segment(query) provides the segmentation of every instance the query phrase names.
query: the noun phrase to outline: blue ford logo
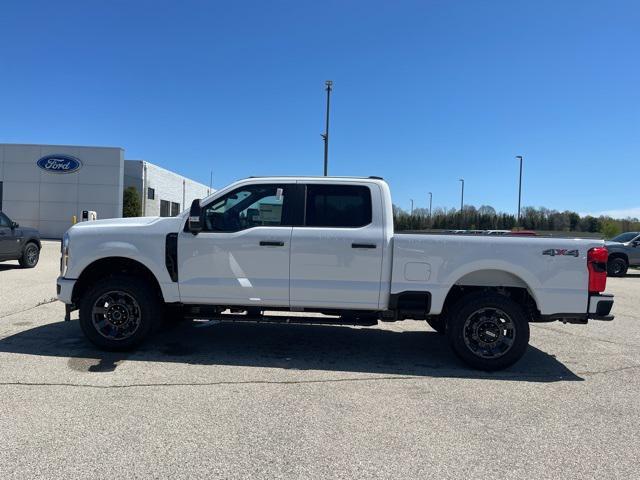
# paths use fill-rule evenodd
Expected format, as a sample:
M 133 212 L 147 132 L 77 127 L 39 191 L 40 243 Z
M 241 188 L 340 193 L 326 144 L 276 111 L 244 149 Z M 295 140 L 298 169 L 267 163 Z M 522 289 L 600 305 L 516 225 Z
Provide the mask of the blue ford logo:
M 80 160 L 72 156 L 63 154 L 56 154 L 54 155 L 48 155 L 41 158 L 37 161 L 38 167 L 46 171 L 53 173 L 64 173 L 62 174 L 72 173 L 78 170 L 83 166 Z

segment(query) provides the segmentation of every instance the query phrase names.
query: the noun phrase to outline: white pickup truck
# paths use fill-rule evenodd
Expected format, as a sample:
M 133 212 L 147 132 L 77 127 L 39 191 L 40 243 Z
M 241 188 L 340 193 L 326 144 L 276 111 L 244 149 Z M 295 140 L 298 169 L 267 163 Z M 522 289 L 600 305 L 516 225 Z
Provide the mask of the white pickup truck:
M 394 234 L 391 196 L 388 185 L 381 178 L 282 177 L 259 177 L 242 180 L 193 203 L 190 210 L 171 218 L 132 218 L 93 221 L 75 225 L 63 236 L 61 274 L 57 281 L 58 298 L 67 305 L 67 317 L 77 308 L 83 333 L 97 346 L 107 349 L 128 349 L 139 345 L 168 312 L 188 318 L 239 321 L 278 321 L 367 325 L 406 319 L 425 319 L 435 330 L 446 335 L 455 353 L 473 367 L 492 371 L 512 364 L 524 354 L 529 340 L 529 322 L 560 320 L 571 323 L 587 323 L 588 319 L 611 320 L 612 295 L 605 295 L 607 252 L 602 241 L 572 239 L 450 235 Z M 299 312 L 291 316 L 281 311 Z

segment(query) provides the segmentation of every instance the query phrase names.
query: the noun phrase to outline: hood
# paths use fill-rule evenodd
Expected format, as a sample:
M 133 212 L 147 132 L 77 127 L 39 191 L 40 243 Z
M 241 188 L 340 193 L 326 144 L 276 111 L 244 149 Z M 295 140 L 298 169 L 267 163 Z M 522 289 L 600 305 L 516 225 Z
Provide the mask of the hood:
M 19 226 L 17 229 L 18 231 L 22 232 L 23 236 L 24 234 L 32 236 L 39 237 L 39 232 L 36 228 Z
M 178 229 L 184 219 L 180 216 L 176 217 L 141 217 L 119 218 L 80 222 L 76 224 L 68 230 L 69 235 L 78 234 L 96 234 L 100 235 L 113 232 L 120 232 L 122 235 L 124 230 L 133 232 L 142 229 L 146 231 L 170 231 Z
M 620 242 L 610 241 L 605 241 L 605 246 L 610 247 L 608 246 L 615 247 L 619 247 L 624 246 L 624 244 Z
M 79 229 L 101 227 L 113 227 L 124 226 L 129 227 L 144 226 L 170 219 L 173 217 L 130 217 L 128 218 L 117 218 L 80 222 L 76 223 L 71 229 Z

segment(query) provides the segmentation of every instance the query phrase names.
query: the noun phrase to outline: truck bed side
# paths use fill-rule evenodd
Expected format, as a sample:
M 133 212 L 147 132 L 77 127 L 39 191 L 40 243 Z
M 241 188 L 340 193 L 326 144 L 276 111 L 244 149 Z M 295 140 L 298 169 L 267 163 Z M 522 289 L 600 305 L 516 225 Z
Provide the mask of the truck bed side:
M 395 234 L 393 238 L 393 262 L 390 294 L 412 291 L 425 291 L 431 294 L 431 314 L 440 314 L 449 291 L 456 285 L 526 288 L 535 301 L 542 315 L 551 315 L 565 313 L 585 313 L 588 308 L 588 282 L 587 253 L 590 248 L 603 246 L 603 242 L 591 240 L 546 238 L 484 237 L 441 235 Z

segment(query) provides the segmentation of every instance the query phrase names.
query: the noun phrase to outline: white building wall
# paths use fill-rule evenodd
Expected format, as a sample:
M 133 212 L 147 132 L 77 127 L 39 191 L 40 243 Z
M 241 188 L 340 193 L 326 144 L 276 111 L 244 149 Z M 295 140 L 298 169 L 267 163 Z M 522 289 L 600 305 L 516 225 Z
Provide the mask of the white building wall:
M 194 198 L 203 198 L 211 192 L 207 186 L 145 161 L 135 160 L 125 160 L 125 186 L 132 186 L 143 185 L 142 198 L 142 216 L 161 216 L 161 200 L 169 201 L 169 215 L 171 215 L 171 203 L 179 204 L 179 212 L 189 207 Z M 154 199 L 149 199 L 149 188 L 154 189 Z M 135 180 L 135 175 L 140 175 L 141 183 Z
M 79 219 L 83 210 L 95 210 L 100 218 L 120 217 L 122 213 L 122 201 L 124 166 L 123 152 L 122 148 L 38 145 L 0 144 L 0 182 L 3 182 L 2 203 L 2 210 L 13 220 L 23 225 L 38 228 L 44 238 L 60 238 L 71 225 L 74 214 Z M 37 162 L 42 156 L 60 154 L 73 156 L 82 162 L 81 168 L 72 173 L 54 173 L 39 168 Z

